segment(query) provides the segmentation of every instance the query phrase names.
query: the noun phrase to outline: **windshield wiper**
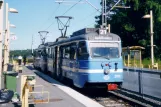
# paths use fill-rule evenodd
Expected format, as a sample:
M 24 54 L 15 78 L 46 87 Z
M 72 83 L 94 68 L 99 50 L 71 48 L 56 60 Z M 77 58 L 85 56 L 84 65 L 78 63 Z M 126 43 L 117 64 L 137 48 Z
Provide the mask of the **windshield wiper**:
M 107 56 L 101 56 L 109 60 L 111 59 L 106 55 Z
M 92 56 L 95 57 L 100 57 L 105 58 L 109 60 L 110 60 L 110 58 L 106 56 L 94 55 Z

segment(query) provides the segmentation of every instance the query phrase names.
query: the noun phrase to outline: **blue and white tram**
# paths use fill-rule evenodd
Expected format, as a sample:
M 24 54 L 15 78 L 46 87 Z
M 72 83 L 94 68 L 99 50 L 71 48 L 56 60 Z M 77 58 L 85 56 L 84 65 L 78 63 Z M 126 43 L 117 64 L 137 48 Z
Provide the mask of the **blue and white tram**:
M 65 78 L 71 79 L 76 87 L 82 88 L 88 86 L 108 86 L 109 90 L 116 86 L 121 84 L 123 81 L 123 64 L 121 52 L 122 52 L 121 41 L 120 37 L 118 35 L 110 33 L 102 34 L 100 34 L 99 29 L 93 28 L 86 28 L 79 31 L 73 33 L 70 38 L 67 38 L 63 40 L 55 42 L 55 43 L 50 46 L 53 51 L 52 50 L 53 60 L 53 71 L 51 71 L 58 79 L 62 80 Z

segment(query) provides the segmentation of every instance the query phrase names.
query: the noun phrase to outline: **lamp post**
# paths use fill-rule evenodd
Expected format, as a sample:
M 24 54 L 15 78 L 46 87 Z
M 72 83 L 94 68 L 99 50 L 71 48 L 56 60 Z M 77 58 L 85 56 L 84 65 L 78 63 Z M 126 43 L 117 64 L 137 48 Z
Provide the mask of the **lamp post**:
M 10 25 L 8 19 L 8 14 L 9 12 L 14 13 L 18 13 L 18 11 L 17 10 L 13 8 L 9 8 L 8 5 L 8 3 L 6 3 L 6 27 L 5 34 L 6 32 L 4 43 L 4 71 L 8 70 L 7 69 L 7 64 L 9 61 L 8 57 L 9 53 L 8 55 L 9 51 L 8 48 L 9 42 L 9 38 L 10 34 L 9 29 L 10 26 L 8 25 Z
M 9 38 L 8 36 L 8 41 L 7 45 L 8 45 L 7 58 L 7 62 L 9 62 L 10 52 L 10 42 L 11 38 L 10 40 L 11 36 L 10 38 L 11 35 L 16 35 L 14 33 L 10 33 L 10 30 L 11 24 L 8 30 L 9 32 L 8 31 Z M 11 27 L 15 28 L 15 24 L 14 26 Z
M 2 79 L 2 43 L 3 29 L 3 12 L 4 8 L 3 10 L 4 5 L 3 1 L 4 3 L 4 0 L 1 0 L 0 3 L 0 89 L 2 89 L 2 83 L 1 85 L 2 81 L 1 83 Z
M 10 24 L 10 27 L 15 28 L 16 28 L 16 26 L 12 24 Z
M 153 67 L 154 64 L 154 51 L 153 38 L 153 33 L 154 35 L 153 28 L 153 15 L 152 10 L 150 10 L 150 14 L 144 15 L 143 18 L 150 18 L 150 30 L 151 44 L 151 63 Z

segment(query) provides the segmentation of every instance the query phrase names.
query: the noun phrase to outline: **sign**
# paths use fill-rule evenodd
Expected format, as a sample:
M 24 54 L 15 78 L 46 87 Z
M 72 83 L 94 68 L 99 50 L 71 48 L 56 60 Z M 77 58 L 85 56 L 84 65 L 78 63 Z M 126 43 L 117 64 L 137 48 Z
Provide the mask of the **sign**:
M 107 75 L 106 74 L 103 78 L 105 79 L 103 80 L 109 80 L 111 78 Z
M 16 36 L 12 36 L 11 39 L 12 40 L 17 40 L 17 37 Z
M 100 35 L 104 35 L 107 34 L 107 30 L 105 29 L 99 29 L 99 33 Z
M 103 40 L 107 39 L 108 40 L 112 40 L 112 37 L 99 36 L 95 37 L 96 40 Z

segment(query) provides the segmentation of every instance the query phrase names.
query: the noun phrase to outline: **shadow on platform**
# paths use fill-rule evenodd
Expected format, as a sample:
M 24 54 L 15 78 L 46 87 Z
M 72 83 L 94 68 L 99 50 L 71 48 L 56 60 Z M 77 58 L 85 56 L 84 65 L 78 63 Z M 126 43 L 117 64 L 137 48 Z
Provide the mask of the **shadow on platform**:
M 0 103 L 0 107 L 21 107 L 21 104 L 17 103 L 13 103 L 11 104 L 1 105 Z M 33 104 L 29 104 L 29 107 L 35 107 L 35 105 Z
M 36 70 L 31 66 L 25 66 L 30 70 Z

